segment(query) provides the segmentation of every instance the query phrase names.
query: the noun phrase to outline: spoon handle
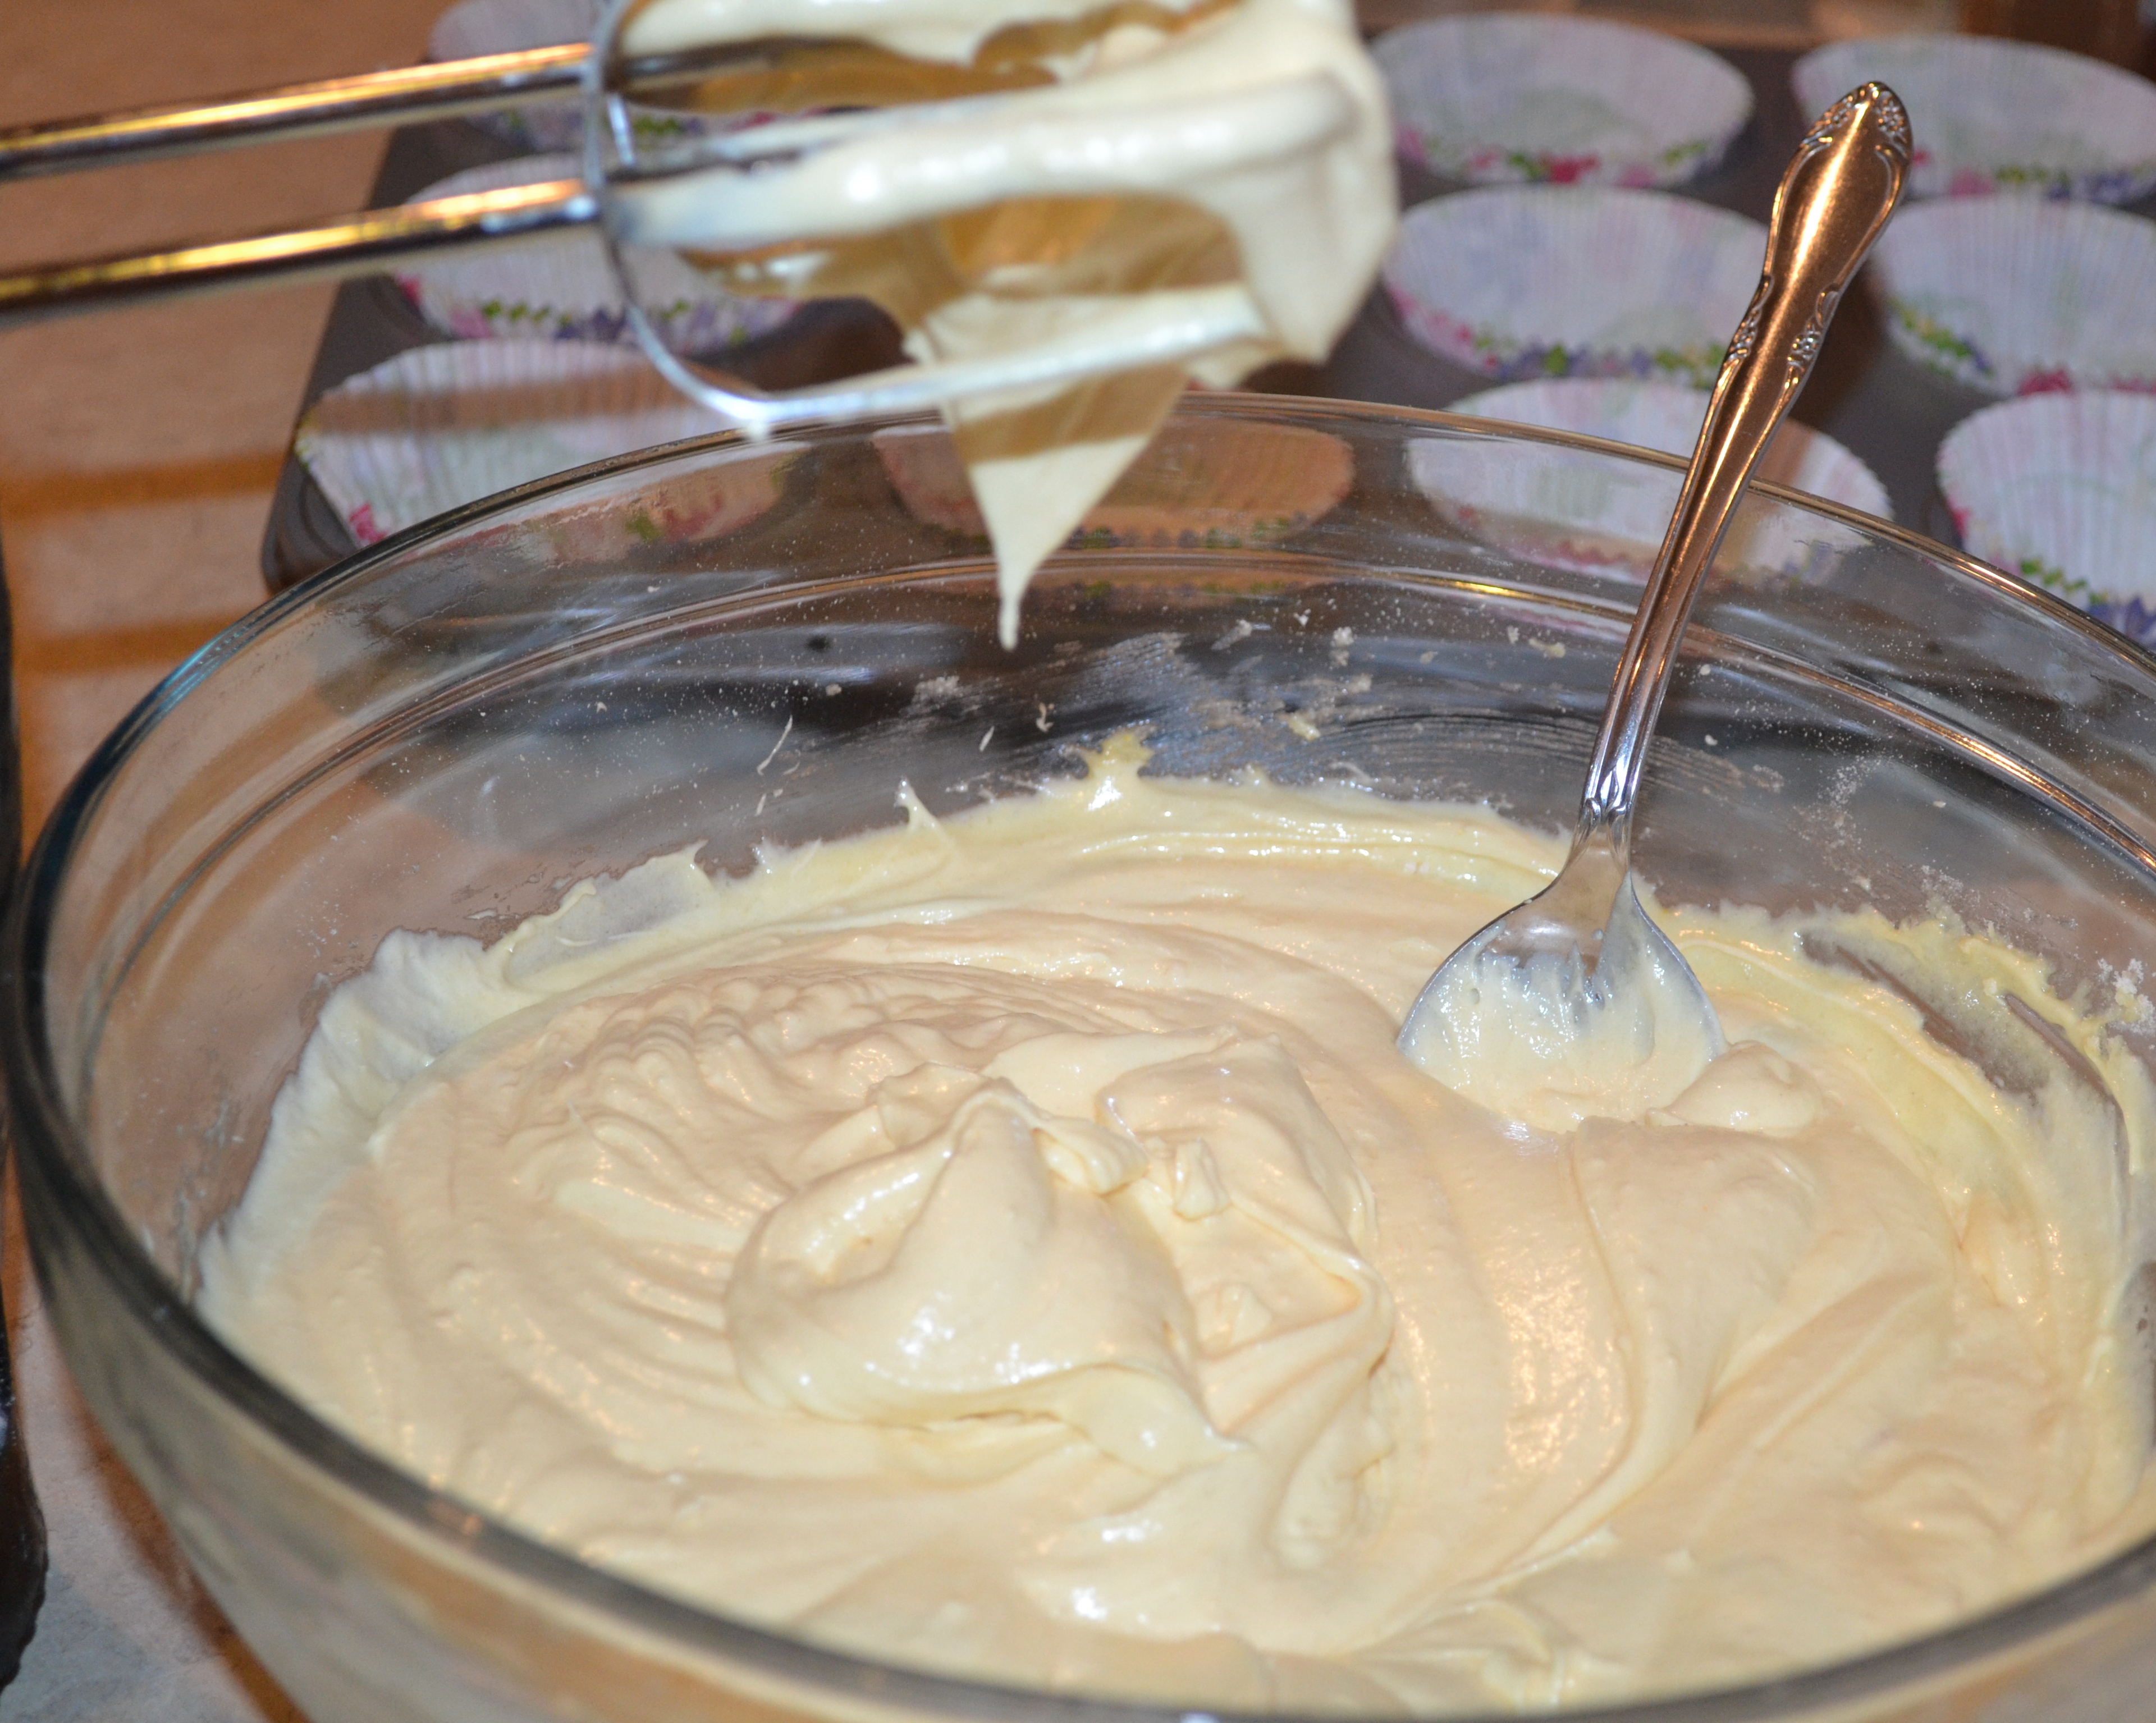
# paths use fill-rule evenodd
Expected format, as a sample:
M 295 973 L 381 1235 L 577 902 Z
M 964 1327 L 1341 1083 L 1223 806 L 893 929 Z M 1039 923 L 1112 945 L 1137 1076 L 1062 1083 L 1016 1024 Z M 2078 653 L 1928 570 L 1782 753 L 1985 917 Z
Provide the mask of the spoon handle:
M 1809 375 L 1841 295 L 1896 206 L 1911 158 L 1910 128 L 1900 100 L 1883 85 L 1870 81 L 1837 101 L 1809 131 L 1777 189 L 1760 284 L 1729 345 L 1672 519 L 1622 652 L 1586 782 L 1578 849 L 1593 837 L 1612 848 L 1620 871 L 1628 864 L 1630 817 L 1649 740 L 1675 665 L 1678 646 L 1703 578 L 1756 462 Z

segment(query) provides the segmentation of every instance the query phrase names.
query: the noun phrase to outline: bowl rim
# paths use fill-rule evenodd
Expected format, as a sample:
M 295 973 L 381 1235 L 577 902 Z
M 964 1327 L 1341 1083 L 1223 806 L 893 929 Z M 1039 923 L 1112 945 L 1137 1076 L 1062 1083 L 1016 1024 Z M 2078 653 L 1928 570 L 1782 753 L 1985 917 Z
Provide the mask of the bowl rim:
M 220 666 L 291 613 L 425 543 L 592 480 L 753 439 L 732 430 L 595 462 L 485 498 L 391 536 L 274 597 L 220 633 L 160 681 L 94 751 L 57 803 L 18 878 L 0 935 L 0 1049 L 34 1262 L 50 1299 L 49 1255 L 64 1245 L 90 1258 L 132 1321 L 217 1399 L 249 1421 L 294 1464 L 393 1518 L 405 1537 L 552 1592 L 574 1612 L 612 1618 L 688 1654 L 727 1659 L 762 1676 L 888 1709 L 1034 1723 L 1337 1723 L 1348 1714 L 1222 1709 L 988 1681 L 841 1650 L 700 1607 L 584 1561 L 420 1481 L 326 1423 L 227 1346 L 157 1266 L 90 1170 L 86 1146 L 69 1126 L 44 1025 L 45 946 L 74 848 L 114 778 L 157 724 Z M 1764 1723 L 1870 1699 L 1996 1659 L 2156 1586 L 2156 1535 L 2150 1535 L 2083 1572 L 1962 1621 L 1835 1663 L 1739 1685 L 1548 1712 L 1563 1723 Z M 1185 397 L 1178 415 L 1429 428 L 1464 440 L 1543 444 L 1682 472 L 1681 459 L 1590 436 L 1382 403 L 1224 393 Z M 2046 592 L 1901 526 L 1763 480 L 1757 488 L 1787 505 L 1855 526 L 2062 623 L 2156 680 L 2156 656 Z M 1444 1723 L 1517 1723 L 1517 1712 L 1444 1714 Z M 911 415 L 836 429 L 847 437 L 927 418 Z M 48 1213 L 64 1236 L 51 1239 L 34 1221 Z

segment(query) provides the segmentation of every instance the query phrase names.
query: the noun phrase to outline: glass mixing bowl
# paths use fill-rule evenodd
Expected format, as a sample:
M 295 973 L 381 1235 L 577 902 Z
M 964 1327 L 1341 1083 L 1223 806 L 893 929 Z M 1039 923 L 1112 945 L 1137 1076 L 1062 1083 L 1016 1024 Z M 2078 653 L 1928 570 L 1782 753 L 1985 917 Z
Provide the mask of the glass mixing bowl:
M 988 1718 L 1027 1723 L 1160 1723 L 1194 1714 L 969 1683 L 845 1654 L 689 1608 L 536 1543 L 424 1486 L 338 1435 L 229 1351 L 189 1311 L 196 1248 L 246 1185 L 270 1105 L 324 998 L 395 927 L 486 934 L 556 904 L 570 882 L 701 839 L 707 865 L 895 820 L 901 780 L 938 812 L 1079 770 L 1074 747 L 1136 725 L 1152 733 L 1155 772 L 1347 781 L 1390 797 L 1487 798 L 1523 821 L 1568 828 L 1612 660 L 1676 484 L 1676 463 L 1589 441 L 1388 409 L 1214 395 L 1196 397 L 1029 597 L 1021 646 L 997 647 L 991 572 L 939 429 L 908 424 L 758 445 L 721 438 L 531 485 L 386 543 L 249 616 L 177 671 L 96 754 L 44 833 L 13 915 L 3 1034 L 24 1198 L 54 1318 L 85 1394 L 239 1631 L 316 1720 Z M 1755 496 L 1702 604 L 1648 774 L 1635 854 L 1664 901 L 1953 911 L 2048 958 L 2061 995 L 2156 964 L 2156 661 L 2040 592 L 1866 518 L 1776 493 Z M 2120 1718 L 2156 1692 L 2156 1541 L 1974 1621 L 1830 1669 L 1594 1715 L 1666 1720 Z M 1926 1000 L 1939 1035 L 1986 1044 L 1971 1001 Z

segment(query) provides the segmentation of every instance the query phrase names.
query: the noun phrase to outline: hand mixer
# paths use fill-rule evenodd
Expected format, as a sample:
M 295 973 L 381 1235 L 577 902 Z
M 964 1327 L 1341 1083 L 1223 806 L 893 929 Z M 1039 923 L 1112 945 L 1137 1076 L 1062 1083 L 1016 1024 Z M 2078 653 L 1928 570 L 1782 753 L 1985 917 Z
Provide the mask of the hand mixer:
M 245 144 L 574 99 L 586 105 L 583 177 L 437 199 L 285 230 L 0 274 L 0 325 L 246 284 L 372 274 L 393 261 L 598 223 L 628 296 L 630 324 L 649 356 L 678 387 L 753 435 L 798 422 L 857 419 L 1213 357 L 1236 374 L 1281 353 L 1319 354 L 1360 300 L 1378 256 L 1329 253 L 1336 282 L 1317 311 L 1229 273 L 1102 285 L 1068 270 L 1029 290 L 1055 304 L 995 351 L 939 356 L 932 340 L 908 342 L 921 362 L 825 386 L 766 394 L 668 348 L 638 300 L 639 257 L 678 254 L 712 271 L 757 263 L 775 290 L 891 226 L 936 222 L 1018 197 L 1170 202 L 1225 185 L 1249 208 L 1294 196 L 1322 211 L 1373 154 L 1389 225 L 1389 145 L 1348 12 L 1301 0 L 1180 0 L 1086 12 L 1053 0 L 1022 16 L 1012 0 L 983 0 L 976 41 L 925 39 L 939 59 L 856 38 L 773 33 L 873 7 L 817 7 L 763 0 L 613 0 L 590 45 L 547 48 L 0 131 L 0 182 Z M 1183 43 L 1245 28 L 1241 15 L 1269 8 L 1269 39 L 1253 35 L 1222 78 L 1173 64 Z M 1271 242 L 1248 219 L 1234 235 L 1246 252 Z M 1145 46 L 1163 44 L 1168 67 L 1150 69 Z M 1009 276 L 1024 257 L 984 264 Z

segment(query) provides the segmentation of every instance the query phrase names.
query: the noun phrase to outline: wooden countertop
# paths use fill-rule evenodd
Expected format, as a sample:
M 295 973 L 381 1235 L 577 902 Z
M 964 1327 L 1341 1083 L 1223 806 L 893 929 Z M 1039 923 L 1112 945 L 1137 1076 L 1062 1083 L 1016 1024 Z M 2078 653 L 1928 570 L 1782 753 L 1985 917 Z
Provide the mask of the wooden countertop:
M 270 495 L 328 305 L 329 289 L 307 286 L 74 320 L 0 335 L 0 540 L 14 608 L 28 829 L 33 832 L 85 756 L 137 700 L 182 657 L 264 597 L 256 556 Z M 87 1422 L 38 1305 L 10 1193 L 1 1262 L 30 1460 L 49 1520 L 52 1565 L 45 1607 L 18 1679 L 0 1695 L 5 1723 L 254 1723 L 297 1717 L 188 1576 L 154 1514 Z M 412 62 L 444 0 L 353 0 L 332 7 L 264 4 L 264 0 L 71 0 L 0 8 L 0 126 Z M 382 140 L 363 135 L 0 187 L 0 266 L 278 224 L 359 207 L 375 173 Z

